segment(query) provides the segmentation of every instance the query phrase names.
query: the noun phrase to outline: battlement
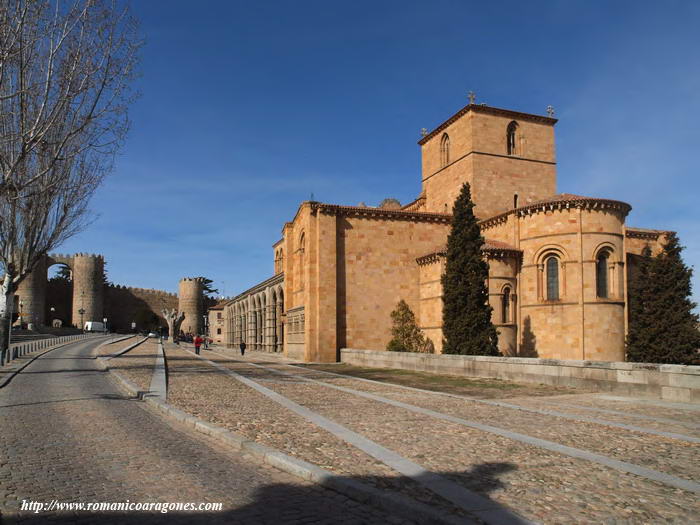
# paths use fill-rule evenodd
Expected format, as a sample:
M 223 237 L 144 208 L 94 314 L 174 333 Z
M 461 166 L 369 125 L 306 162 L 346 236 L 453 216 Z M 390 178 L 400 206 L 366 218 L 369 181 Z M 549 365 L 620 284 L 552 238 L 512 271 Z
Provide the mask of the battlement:
M 192 282 L 203 283 L 204 279 L 203 277 L 185 277 L 181 279 L 180 278 L 180 282 Z
M 52 259 L 64 260 L 67 259 L 72 259 L 76 257 L 88 258 L 92 258 L 104 261 L 104 256 L 101 254 L 93 254 L 80 252 L 73 254 L 48 254 L 48 257 Z
M 178 294 L 167 292 L 162 290 L 142 288 L 138 287 L 133 287 L 120 285 L 111 284 L 107 286 L 111 289 L 128 291 L 136 294 L 149 295 L 157 295 L 162 297 L 166 297 L 176 299 Z

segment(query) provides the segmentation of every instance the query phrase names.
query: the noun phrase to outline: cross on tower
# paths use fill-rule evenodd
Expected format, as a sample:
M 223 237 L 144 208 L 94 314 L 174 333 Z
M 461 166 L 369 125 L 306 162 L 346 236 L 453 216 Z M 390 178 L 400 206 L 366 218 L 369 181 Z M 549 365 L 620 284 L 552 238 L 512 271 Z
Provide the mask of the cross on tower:
M 469 102 L 470 104 L 474 104 L 476 96 L 474 92 L 473 91 L 469 91 L 468 94 Z
M 550 118 L 553 117 L 554 113 L 554 109 L 552 105 L 548 105 L 546 109 L 547 113 Z
M 423 137 L 427 136 L 428 132 L 426 128 L 421 128 L 420 132 Z

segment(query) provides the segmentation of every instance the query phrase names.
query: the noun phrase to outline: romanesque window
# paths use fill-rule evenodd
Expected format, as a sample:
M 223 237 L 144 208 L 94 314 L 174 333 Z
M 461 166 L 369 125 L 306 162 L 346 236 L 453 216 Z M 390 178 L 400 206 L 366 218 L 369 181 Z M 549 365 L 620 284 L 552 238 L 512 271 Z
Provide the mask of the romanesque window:
M 517 151 L 516 146 L 516 134 L 518 126 L 517 122 L 513 121 L 508 125 L 507 130 L 506 140 L 507 146 L 507 155 L 516 155 Z
M 503 291 L 502 302 L 502 323 L 507 325 L 510 321 L 510 308 L 511 292 L 510 287 L 506 287 Z
M 596 289 L 597 297 L 604 298 L 608 298 L 609 294 L 608 275 L 608 266 L 609 252 L 603 249 L 599 254 L 596 260 Z
M 559 262 L 556 256 L 550 256 L 545 260 L 546 282 L 546 300 L 559 300 Z
M 441 167 L 444 167 L 448 165 L 450 156 L 449 157 L 450 140 L 448 135 L 445 132 L 442 136 L 440 145 Z

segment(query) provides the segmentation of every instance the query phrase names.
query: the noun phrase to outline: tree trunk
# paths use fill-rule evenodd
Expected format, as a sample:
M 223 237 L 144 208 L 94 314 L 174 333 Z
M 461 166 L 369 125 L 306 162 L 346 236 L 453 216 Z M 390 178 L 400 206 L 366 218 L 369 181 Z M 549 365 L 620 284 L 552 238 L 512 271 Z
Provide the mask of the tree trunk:
M 9 359 L 10 328 L 12 316 L 12 310 L 14 302 L 14 287 L 12 283 L 12 279 L 10 275 L 6 274 L 0 286 L 0 366 L 4 365 Z

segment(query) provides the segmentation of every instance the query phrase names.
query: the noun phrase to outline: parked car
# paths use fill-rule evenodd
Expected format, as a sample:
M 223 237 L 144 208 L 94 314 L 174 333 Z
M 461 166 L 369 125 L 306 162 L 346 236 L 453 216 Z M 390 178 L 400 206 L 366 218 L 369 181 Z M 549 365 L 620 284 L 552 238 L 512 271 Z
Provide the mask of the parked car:
M 158 335 L 157 334 L 153 332 L 149 332 L 147 335 L 147 337 L 152 338 L 158 337 Z

